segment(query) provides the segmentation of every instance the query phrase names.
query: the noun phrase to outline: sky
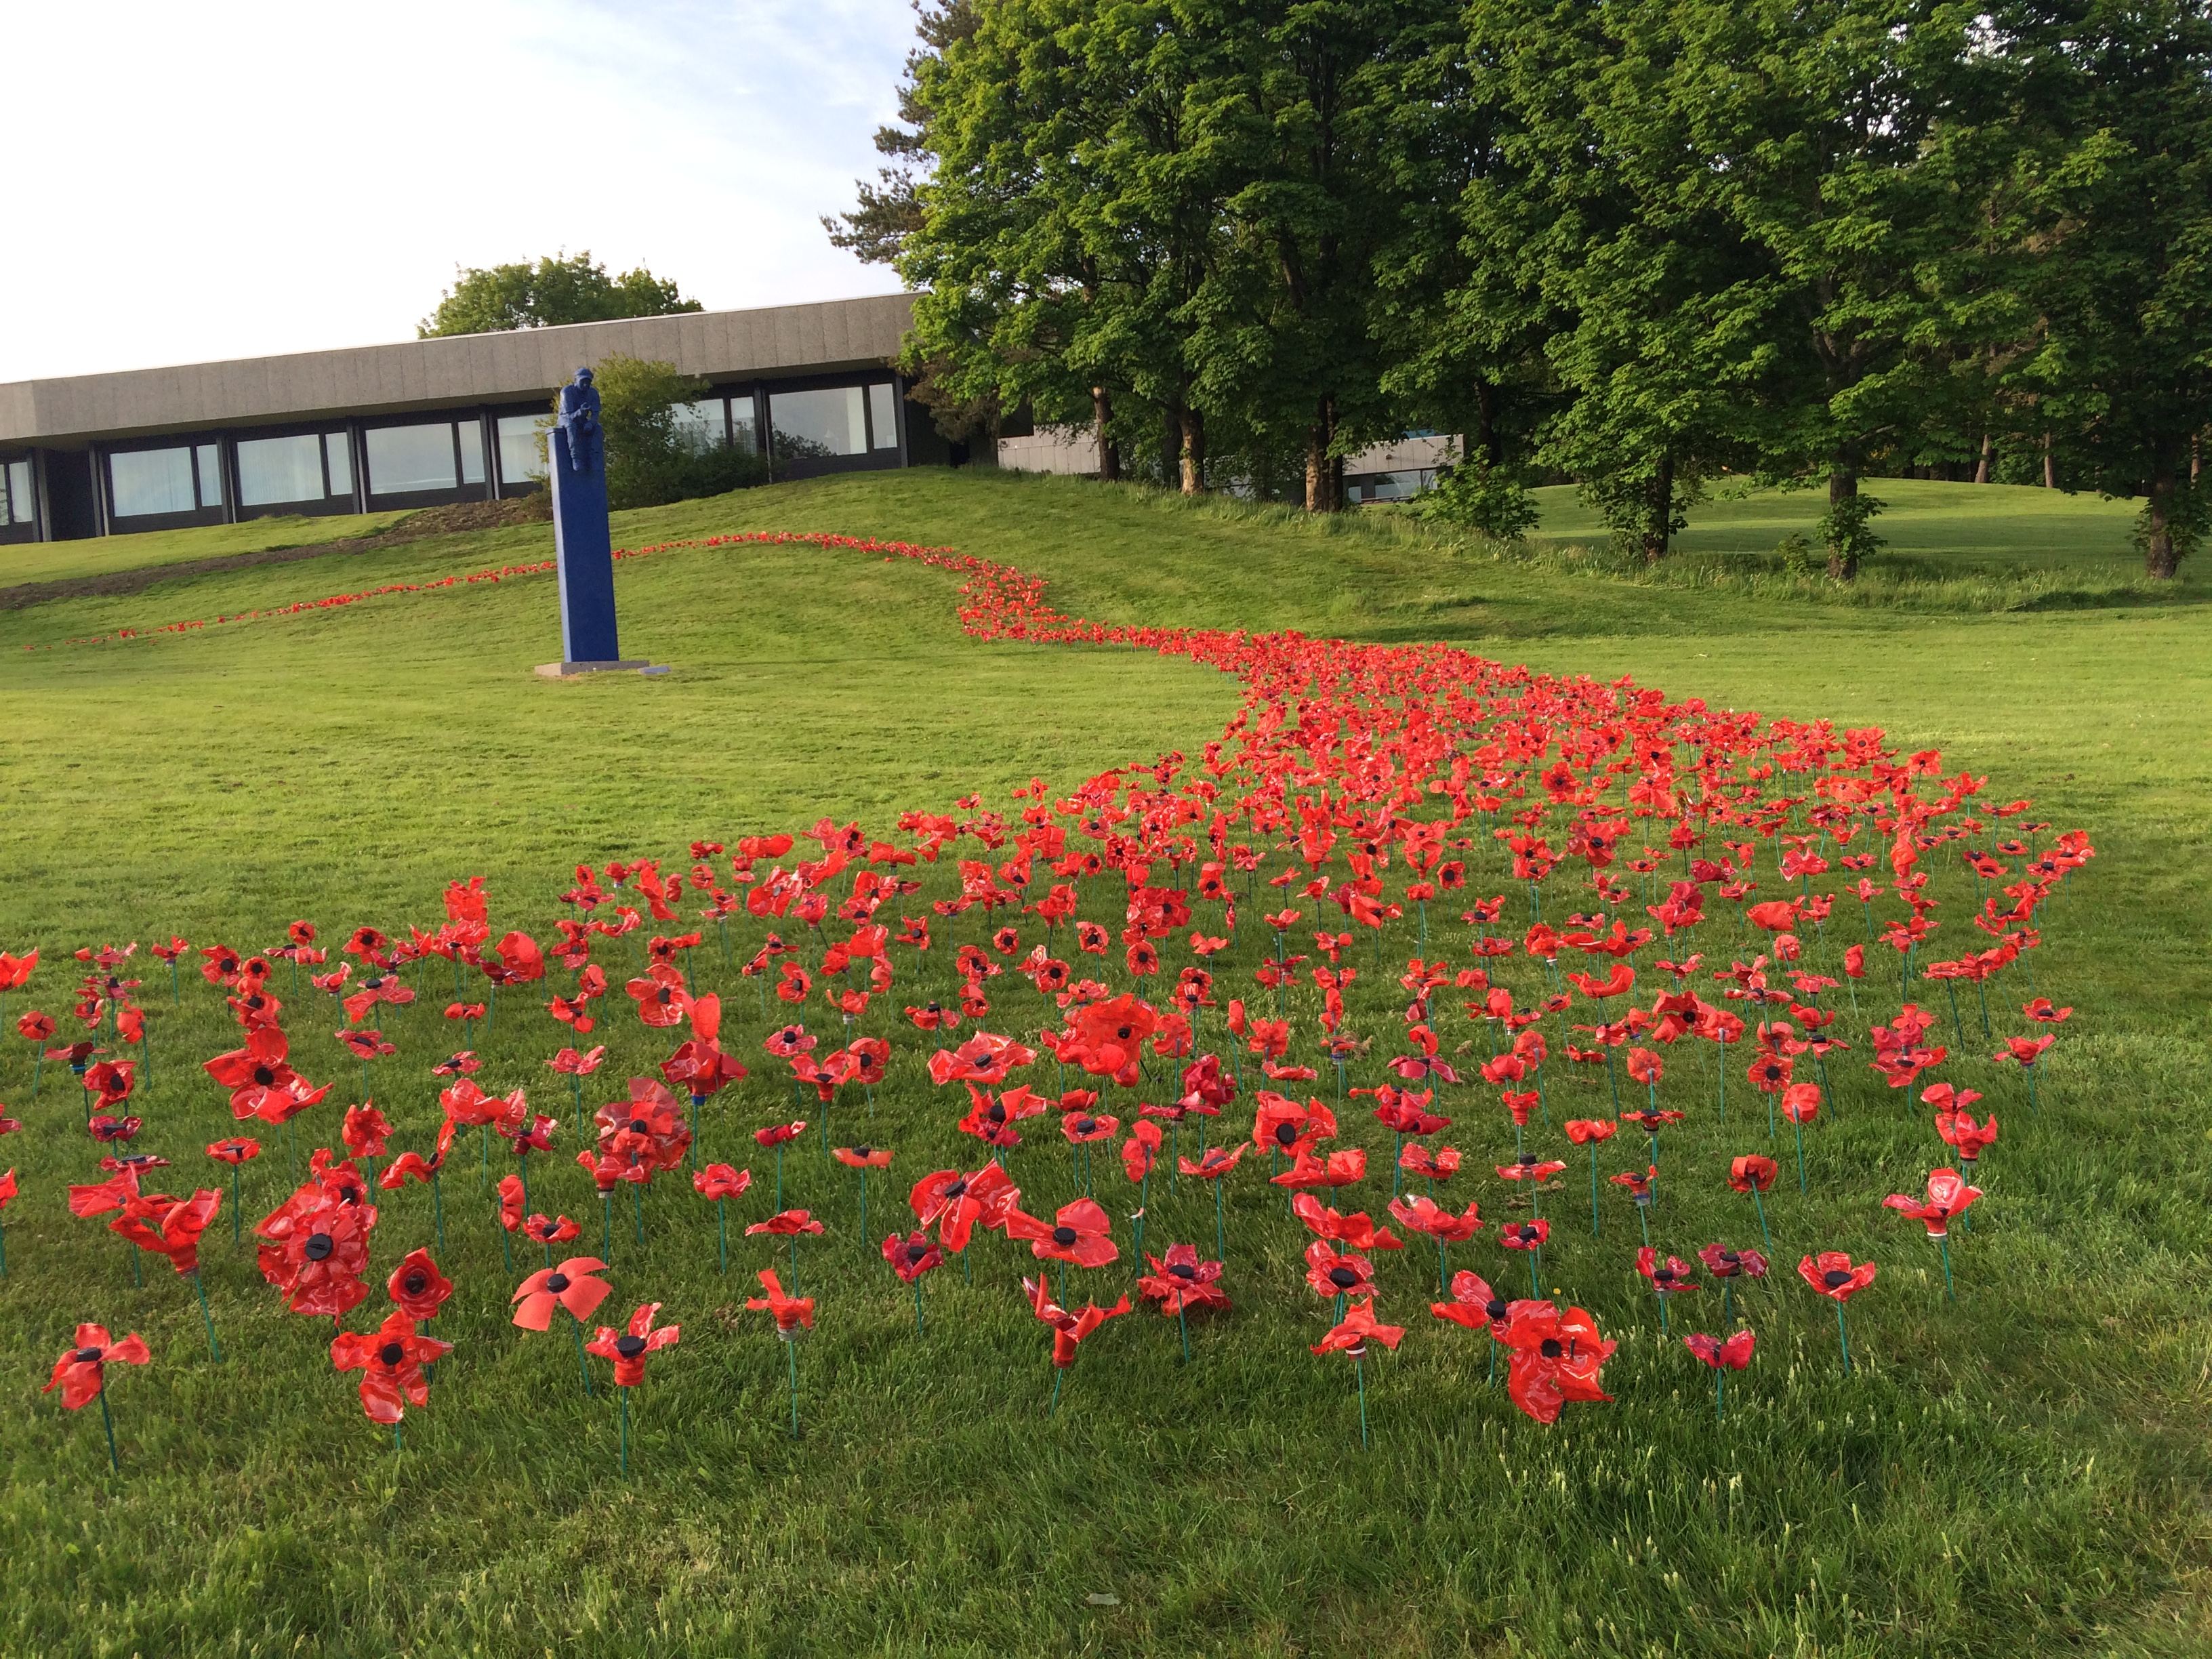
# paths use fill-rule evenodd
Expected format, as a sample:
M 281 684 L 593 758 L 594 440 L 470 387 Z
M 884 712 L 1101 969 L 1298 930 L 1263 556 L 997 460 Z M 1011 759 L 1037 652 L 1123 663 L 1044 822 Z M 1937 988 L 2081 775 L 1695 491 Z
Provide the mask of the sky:
M 914 35 L 908 0 L 384 0 L 365 6 L 226 0 L 198 6 L 105 1 L 23 9 L 9 21 L 7 122 L 18 157 L 6 258 L 0 259 L 0 382 L 409 339 L 460 268 L 586 249 L 615 272 L 642 264 L 713 310 L 896 292 L 897 278 L 830 246 L 817 216 L 845 209 L 878 163 L 871 135 L 895 113 L 896 82 Z

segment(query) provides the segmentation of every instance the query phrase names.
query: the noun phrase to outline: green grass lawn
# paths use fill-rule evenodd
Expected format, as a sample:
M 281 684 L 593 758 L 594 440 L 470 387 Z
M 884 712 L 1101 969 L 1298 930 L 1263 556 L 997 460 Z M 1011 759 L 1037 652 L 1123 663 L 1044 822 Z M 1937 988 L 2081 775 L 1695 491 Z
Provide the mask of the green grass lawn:
M 1975 486 L 1907 479 L 1867 480 L 1863 489 L 1886 503 L 1873 526 L 1892 555 L 1947 564 L 1992 564 L 2008 567 L 2139 569 L 2141 556 L 2129 538 L 2141 502 L 2005 485 Z M 1673 545 L 1684 554 L 1765 554 L 1790 533 L 1818 544 L 1817 522 L 1826 505 L 1823 491 L 1759 489 L 1724 483 L 1716 485 Z M 1610 532 L 1571 484 L 1534 491 L 1543 514 L 1540 535 L 1555 540 L 1603 540 Z
M 1972 1232 L 1954 1239 L 1954 1307 L 1939 1261 L 1881 1199 L 1940 1162 L 1925 1112 L 1866 1071 L 1863 1018 L 1809 1138 L 1813 1191 L 1770 1195 L 1777 1275 L 1738 1301 L 1760 1348 L 1716 1428 L 1709 1380 L 1657 1321 L 1630 1262 L 1635 1212 L 1607 1188 L 1590 1237 L 1587 1157 L 1577 1151 L 1544 1210 L 1557 1224 L 1542 1288 L 1572 1296 L 1620 1341 L 1607 1406 L 1577 1406 L 1552 1430 L 1486 1386 L 1483 1340 L 1427 1316 L 1437 1263 L 1421 1245 L 1383 1260 L 1383 1316 L 1411 1328 L 1401 1353 L 1370 1363 L 1366 1452 L 1348 1366 L 1313 1357 L 1326 1310 L 1304 1286 L 1303 1234 L 1258 1176 L 1229 1188 L 1226 1321 L 1193 1323 L 1193 1364 L 1148 1309 L 1107 1325 L 1073 1368 L 1055 1415 L 1042 1330 L 1020 1303 L 1024 1253 L 994 1237 L 927 1283 L 927 1330 L 858 1231 L 859 1187 L 811 1135 L 792 1147 L 789 1198 L 830 1228 L 801 1249 L 821 1324 L 799 1356 L 804 1439 L 787 1435 L 784 1354 L 743 1310 L 753 1268 L 782 1261 L 738 1228 L 769 1209 L 775 1164 L 748 1132 L 792 1114 L 761 1038 L 791 1013 L 724 965 L 710 930 L 700 982 L 726 991 L 726 1044 L 755 1074 L 708 1108 L 706 1153 L 751 1166 L 755 1191 L 731 1206 L 730 1275 L 717 1273 L 714 1219 L 680 1176 L 617 1211 L 604 1318 L 657 1298 L 684 1328 L 633 1401 L 630 1474 L 602 1363 L 587 1401 L 561 1335 L 518 1333 L 505 1319 L 511 1273 L 465 1138 L 444 1184 L 441 1261 L 459 1289 L 437 1325 L 457 1345 L 398 1455 L 333 1373 L 327 1329 L 283 1311 L 225 1215 L 203 1254 L 224 1362 L 211 1364 L 190 1286 L 149 1262 L 142 1288 L 123 1244 L 70 1218 L 63 1185 L 90 1177 L 67 1074 L 48 1068 L 32 1105 L 29 1050 L 0 1040 L 22 1193 L 0 1286 L 0 1652 L 2198 1654 L 2207 1650 L 2204 1424 L 2212 1320 L 2207 1320 L 2212 912 L 2197 864 L 2212 837 L 2212 628 L 2194 586 L 2161 603 L 2003 614 L 1877 611 L 1574 574 L 1427 539 L 1398 520 L 1291 516 L 1074 482 L 919 471 L 866 474 L 619 516 L 618 545 L 755 528 L 837 532 L 951 546 L 1046 575 L 1069 614 L 1376 640 L 1453 639 L 1489 655 L 1727 705 L 1879 726 L 2085 829 L 2100 850 L 2047 920 L 2034 982 L 2075 1008 L 2031 1115 L 1968 999 L 1948 1076 L 1985 1091 L 2003 1121 Z M 534 678 L 558 654 L 552 579 L 529 576 L 98 647 L 67 640 L 545 557 L 542 526 L 413 542 L 0 613 L 0 948 L 44 954 L 30 1001 L 66 1015 L 70 951 L 109 939 L 267 946 L 298 916 L 332 943 L 439 918 L 450 878 L 483 874 L 495 932 L 550 938 L 572 866 L 657 856 L 684 868 L 686 844 L 1091 773 L 1171 747 L 1194 756 L 1240 706 L 1234 683 L 1178 659 L 1117 649 L 981 643 L 952 615 L 955 580 L 928 568 L 809 547 L 675 550 L 617 566 L 625 653 L 674 666 L 564 684 Z M 1746 1201 L 1726 1189 L 1727 1158 L 1770 1148 L 1738 1066 L 1717 1122 L 1715 1072 L 1685 1051 L 1671 1060 L 1664 1102 L 1689 1110 L 1666 1145 L 1653 1242 L 1688 1257 L 1699 1244 L 1757 1244 Z M 228 1109 L 195 1064 L 235 1040 L 220 997 L 187 973 L 180 1007 L 147 962 L 155 1016 L 141 1148 L 173 1159 L 168 1188 L 213 1183 Z M 901 1027 L 889 1085 L 835 1109 L 836 1135 L 897 1151 L 866 1195 L 878 1237 L 919 1175 L 974 1165 Z M 2102 558 L 2124 532 L 2096 503 L 1937 485 L 1923 550 Z M 568 1127 L 532 1190 L 601 1234 L 541 999 L 509 994 L 478 1042 L 489 1089 L 519 1085 Z M 123 1475 L 109 1474 L 96 1410 L 69 1414 L 36 1390 L 80 1318 L 144 1332 L 155 1364 L 109 1373 Z M 372 1089 L 412 1147 L 437 1120 L 430 1064 L 459 1041 L 428 976 Z M 1883 1267 L 1850 1310 L 1857 1371 L 1839 1375 L 1833 1318 L 1790 1270 L 1802 1250 L 1843 1247 Z M 309 1075 L 359 1094 L 329 998 L 281 981 L 295 1057 Z M 902 953 L 865 1029 L 892 1036 L 896 1007 L 949 989 L 972 920 L 938 933 L 918 979 Z M 1483 1169 L 1511 1154 L 1512 1132 L 1480 1085 L 1445 1091 L 1446 1137 Z M 1395 973 L 1362 965 L 1350 1025 L 1377 1041 L 1352 1086 L 1372 1085 L 1402 1009 Z M 598 1083 L 645 1073 L 670 1047 L 615 991 Z M 1027 1206 L 1073 1195 L 1067 1153 L 1038 1119 L 1012 1159 Z M 371 1279 L 432 1241 L 428 1194 L 386 1194 Z M 1211 1203 L 1152 1188 L 1147 1245 L 1182 1238 L 1212 1250 Z M 246 1168 L 248 1224 L 288 1190 L 283 1133 Z M 1008 975 L 989 1029 L 1031 1033 L 1055 1012 Z M 1553 1078 L 1551 1115 L 1612 1107 L 1601 1073 Z M 1095 1171 L 1124 1252 L 1136 1202 L 1110 1156 Z M 1966 933 L 1965 873 L 1939 866 L 1945 942 Z M 1215 963 L 1228 991 L 1249 991 L 1264 928 Z M 1484 1241 L 1453 1251 L 1504 1288 L 1522 1261 Z M 1709 1294 L 1677 1303 L 1674 1330 L 1721 1328 Z M 1378 1169 L 1390 1138 L 1358 1108 L 1343 1115 Z M 336 1135 L 334 1105 L 301 1119 L 296 1155 Z M 1993 1024 L 2017 1030 L 2017 974 L 1991 991 Z M 2016 503 L 2004 531 L 1963 522 L 1976 502 Z M 1485 1039 L 1440 999 L 1447 1047 Z M 1310 1056 L 1315 997 L 1293 1000 L 1297 1045 Z M 1089 884 L 1087 915 L 1119 927 L 1119 904 Z M 1723 923 L 1698 944 L 1724 962 L 1742 947 Z M 1473 866 L 1481 892 L 1508 890 L 1493 855 Z M 1511 1214 L 1486 1177 L 1455 1193 Z M 1539 987 L 1516 960 L 1502 975 L 1525 1001 Z M 1434 906 L 1431 925 L 1455 949 L 1466 930 Z M 1631 1166 L 1626 1134 L 1607 1147 L 1607 1172 Z
M 227 526 L 124 534 L 93 539 L 0 546 L 0 587 L 72 577 L 92 576 L 258 551 L 343 542 L 369 535 L 405 515 L 389 511 L 360 515 L 260 517 Z

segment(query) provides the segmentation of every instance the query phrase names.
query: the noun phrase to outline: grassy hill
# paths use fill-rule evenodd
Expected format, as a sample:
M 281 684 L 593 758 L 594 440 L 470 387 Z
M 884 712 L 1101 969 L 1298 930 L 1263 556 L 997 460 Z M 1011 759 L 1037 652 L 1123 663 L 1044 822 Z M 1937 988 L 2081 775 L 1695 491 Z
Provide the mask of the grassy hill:
M 444 1181 L 442 1263 L 461 1290 L 438 1323 L 458 1345 L 405 1450 L 363 1421 L 327 1329 L 282 1311 L 226 1218 L 204 1250 L 224 1363 L 210 1361 L 190 1286 L 149 1262 L 142 1285 L 119 1243 L 56 1195 L 92 1164 L 65 1073 L 47 1066 L 35 1106 L 29 1048 L 0 1038 L 0 1095 L 27 1129 L 0 1142 L 25 1191 L 4 1212 L 9 1277 L 0 1285 L 0 1651 L 2200 1654 L 2205 1584 L 2212 636 L 2200 586 L 2058 611 L 1838 605 L 1725 585 L 1668 586 L 1429 538 L 1389 517 L 1310 521 L 1075 481 L 916 471 L 777 487 L 619 516 L 617 544 L 760 528 L 894 538 L 1001 560 L 1045 576 L 1072 614 L 1383 639 L 1454 638 L 1486 654 L 1601 678 L 1632 675 L 1717 705 L 1878 726 L 1989 775 L 1995 797 L 2087 828 L 2100 857 L 2062 901 L 2034 983 L 2077 1009 L 2032 1115 L 1967 1004 L 1960 1076 L 2004 1118 L 1971 1238 L 1957 1239 L 1958 1303 L 1913 1226 L 1876 1206 L 1929 1167 L 1926 1115 L 1865 1069 L 1863 1031 L 1836 1065 L 1832 1162 L 1808 1196 L 1769 1197 L 1776 1278 L 1739 1305 L 1759 1328 L 1756 1364 L 1715 1424 L 1706 1382 L 1626 1267 L 1634 1212 L 1608 1191 L 1601 1239 L 1589 1237 L 1582 1162 L 1547 1210 L 1554 1283 L 1594 1311 L 1621 1350 L 1611 1404 L 1545 1431 L 1487 1386 L 1479 1344 L 1413 1330 L 1401 1353 L 1369 1364 L 1374 1447 L 1364 1454 L 1341 1364 L 1304 1346 L 1318 1339 L 1302 1237 L 1258 1178 L 1231 1191 L 1227 1319 L 1181 1364 L 1174 1322 L 1136 1314 L 1109 1326 L 1049 1418 L 1040 1330 L 1012 1285 L 1027 1255 L 986 1245 L 927 1285 L 928 1328 L 858 1234 L 857 1182 L 809 1139 L 789 1158 L 790 1200 L 816 1208 L 830 1234 L 802 1248 L 822 1326 L 799 1357 L 805 1437 L 786 1435 L 783 1355 L 742 1307 L 753 1268 L 779 1260 L 732 1210 L 726 1279 L 707 1207 L 659 1184 L 642 1205 L 643 1243 L 612 1214 L 616 1293 L 603 1317 L 651 1296 L 685 1329 L 636 1395 L 627 1479 L 616 1468 L 614 1407 L 584 1397 L 566 1339 L 522 1336 L 509 1267 L 465 1139 Z M 550 554 L 532 526 L 165 580 L 0 614 L 0 949 L 42 951 L 32 1000 L 65 1013 L 70 951 L 183 935 L 265 947 L 299 916 L 333 943 L 362 922 L 431 924 L 448 878 L 483 874 L 495 917 L 546 938 L 574 863 L 656 855 L 672 869 L 687 842 L 1066 787 L 1168 747 L 1194 754 L 1239 706 L 1234 684 L 1185 661 L 1115 648 L 977 643 L 961 635 L 949 574 L 908 562 L 792 546 L 676 549 L 620 564 L 624 649 L 672 665 L 564 684 L 529 672 L 558 653 L 550 575 L 391 594 L 343 607 L 114 641 L 144 628 L 432 580 Z M 2047 566 L 2112 558 L 2124 510 L 2034 492 L 1918 485 L 1917 555 Z M 158 1044 L 139 1146 L 173 1159 L 172 1184 L 212 1181 L 199 1147 L 234 1127 L 194 1062 L 235 1040 L 226 1010 L 188 970 L 179 1007 L 156 963 L 142 968 Z M 1730 1084 L 1729 1129 L 1698 1106 L 1664 1155 L 1675 1172 L 1653 1242 L 1685 1255 L 1711 1239 L 1755 1240 L 1729 1155 L 1770 1143 Z M 872 1232 L 927 1170 L 974 1160 L 945 1102 L 904 1058 L 837 1137 L 898 1149 L 867 1197 Z M 732 1049 L 754 1067 L 705 1120 L 708 1154 L 774 1178 L 747 1130 L 794 1110 L 759 1042 L 788 1013 L 721 962 L 710 929 L 696 972 L 726 992 Z M 36 1391 L 79 1318 L 144 1331 L 155 1364 L 112 1375 L 120 1479 L 108 1474 L 100 1425 Z M 372 1091 L 418 1146 L 435 1117 L 442 983 L 388 1022 Z M 567 1036 L 522 995 L 476 1036 L 488 1086 L 529 1088 L 540 1109 L 571 1115 L 545 1058 Z M 1852 1304 L 1857 1372 L 1838 1375 L 1833 1322 L 1790 1273 L 1797 1249 L 1836 1241 L 1885 1265 L 1878 1290 Z M 304 1070 L 357 1096 L 357 1069 L 326 1034 L 340 1023 L 326 998 L 276 986 Z M 595 1082 L 643 1073 L 666 1048 L 617 992 Z M 1417 1249 L 1382 1264 L 1385 1312 L 1433 1327 L 1434 1264 Z M 1489 1091 L 1449 1091 L 1471 1167 L 1512 1151 Z M 567 1131 L 532 1189 L 601 1233 Z M 389 1196 L 376 1244 L 379 1283 L 399 1250 L 430 1241 L 419 1188 Z M 1056 1136 L 1032 1135 L 1016 1176 L 1043 1208 L 1073 1194 Z M 1393 973 L 1366 973 L 1353 1018 L 1388 1050 L 1402 1017 Z M 1153 1193 L 1152 1248 L 1213 1217 L 1191 1185 Z M 288 1188 L 281 1132 L 244 1177 L 249 1227 Z M 1560 1079 L 1552 1109 L 1608 1110 L 1603 1072 Z M 1352 1101 L 1346 1136 L 1387 1159 L 1390 1139 Z M 1097 1160 L 1126 1255 L 1131 1189 Z M 1685 1054 L 1669 1086 L 1701 1103 L 1713 1075 Z M 1486 1243 L 1453 1264 L 1503 1275 L 1520 1266 Z M 1248 986 L 1262 929 L 1216 965 Z M 300 1122 L 302 1159 L 334 1131 L 319 1107 Z

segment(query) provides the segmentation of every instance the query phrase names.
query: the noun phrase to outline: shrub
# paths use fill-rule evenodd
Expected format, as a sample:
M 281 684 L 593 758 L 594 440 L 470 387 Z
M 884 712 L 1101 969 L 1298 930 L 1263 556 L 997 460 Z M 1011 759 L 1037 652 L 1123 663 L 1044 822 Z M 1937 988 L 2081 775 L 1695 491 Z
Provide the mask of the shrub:
M 1412 504 L 1414 512 L 1424 519 L 1471 529 L 1498 540 L 1516 541 L 1538 525 L 1541 514 L 1531 494 L 1511 469 L 1492 465 L 1484 458 L 1472 457 L 1455 465 L 1439 469 L 1433 485 L 1419 495 Z

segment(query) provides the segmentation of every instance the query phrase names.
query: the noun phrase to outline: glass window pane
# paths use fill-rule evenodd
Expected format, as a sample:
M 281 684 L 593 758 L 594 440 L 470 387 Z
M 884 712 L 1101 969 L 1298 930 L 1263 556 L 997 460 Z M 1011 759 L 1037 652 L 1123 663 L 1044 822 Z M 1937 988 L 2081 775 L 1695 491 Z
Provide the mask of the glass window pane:
M 9 462 L 6 470 L 7 495 L 9 521 L 18 524 L 33 523 L 35 517 L 35 501 L 31 464 L 27 459 Z
M 894 406 L 894 387 L 890 384 L 878 383 L 870 386 L 867 390 L 872 437 L 872 447 L 877 450 L 896 449 L 897 446 L 897 432 Z
M 333 496 L 350 496 L 353 492 L 353 472 L 348 434 L 341 432 L 324 434 L 323 442 L 327 465 L 330 494 Z
M 771 419 L 777 453 L 787 459 L 860 454 L 866 450 L 863 387 L 856 386 L 775 393 L 771 397 Z
M 237 446 L 240 505 L 249 507 L 279 503 L 301 503 L 320 501 L 325 494 L 320 440 L 314 434 L 240 441 Z
M 724 402 L 720 397 L 677 404 L 672 410 L 675 436 L 679 446 L 694 453 L 720 447 L 726 442 Z
M 459 449 L 461 481 L 467 484 L 482 484 L 484 481 L 484 459 L 482 421 L 477 418 L 471 418 L 456 422 Z
M 496 423 L 500 477 L 503 487 L 516 488 L 528 483 L 543 483 L 546 473 L 539 416 L 526 415 L 499 417 Z
M 450 490 L 457 486 L 452 425 L 440 424 L 370 428 L 364 434 L 370 489 L 378 495 L 433 490 Z
M 180 447 L 168 449 L 117 453 L 109 457 L 112 514 L 118 518 L 194 511 L 197 505 L 193 484 L 191 448 Z
M 223 500 L 219 447 L 215 445 L 201 445 L 197 449 L 199 479 L 200 505 L 204 507 L 221 507 Z
M 749 453 L 759 453 L 759 443 L 756 416 L 756 404 L 749 396 L 732 402 L 731 405 L 732 443 L 734 447 Z

